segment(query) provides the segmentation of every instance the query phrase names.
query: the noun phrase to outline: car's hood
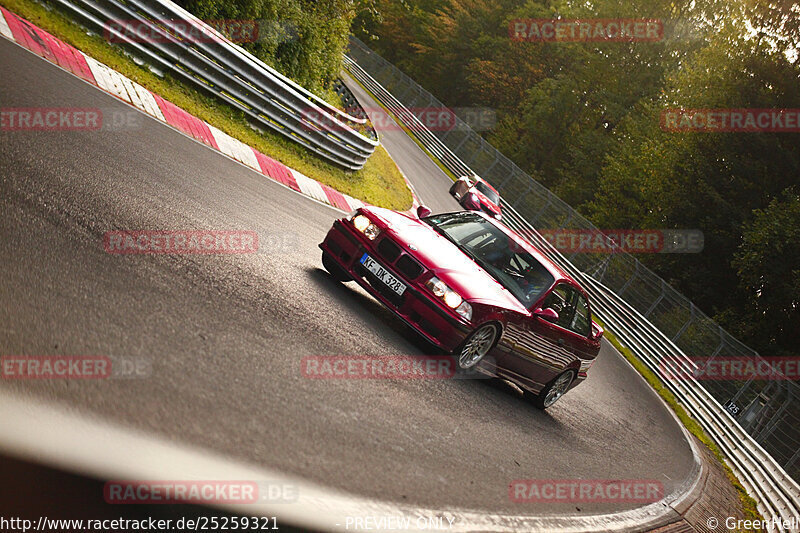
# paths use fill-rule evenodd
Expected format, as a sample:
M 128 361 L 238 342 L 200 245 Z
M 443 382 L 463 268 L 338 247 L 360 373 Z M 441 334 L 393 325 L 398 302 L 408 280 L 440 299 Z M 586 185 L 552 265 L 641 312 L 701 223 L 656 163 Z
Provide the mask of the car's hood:
M 382 208 L 369 207 L 365 209 L 373 216 L 382 220 L 389 226 L 389 231 L 395 240 L 406 247 L 425 267 L 433 271 L 434 275 L 460 294 L 465 299 L 505 308 L 523 313 L 527 312 L 524 306 L 506 289 L 449 240 L 438 233 L 429 225 L 415 218 Z

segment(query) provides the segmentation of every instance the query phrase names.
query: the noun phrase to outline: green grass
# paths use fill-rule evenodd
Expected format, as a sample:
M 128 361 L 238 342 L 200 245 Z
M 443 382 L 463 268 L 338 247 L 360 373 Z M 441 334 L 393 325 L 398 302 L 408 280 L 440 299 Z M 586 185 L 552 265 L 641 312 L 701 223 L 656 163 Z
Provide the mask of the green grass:
M 593 317 L 594 321 L 601 325 L 605 330 L 604 337 L 619 351 L 671 408 L 687 430 L 710 450 L 725 470 L 727 477 L 736 490 L 742 505 L 745 519 L 756 520 L 763 520 L 757 508 L 757 502 L 748 495 L 736 476 L 726 462 L 722 453 L 716 444 L 711 439 L 695 419 L 690 416 L 680 404 L 671 391 L 666 388 L 658 377 L 640 360 L 633 353 L 630 349 L 622 344 L 617 337 L 606 328 L 597 317 Z
M 1 5 L 89 55 L 185 110 L 246 144 L 312 178 L 370 204 L 397 210 L 406 210 L 412 205 L 412 195 L 395 163 L 383 147 L 379 146 L 361 170 L 355 172 L 347 171 L 326 162 L 279 134 L 270 132 L 262 133 L 252 128 L 241 111 L 200 92 L 182 82 L 167 75 L 160 77 L 145 67 L 139 66 L 119 48 L 110 45 L 101 36 L 88 33 L 62 12 L 28 0 L 0 0 Z

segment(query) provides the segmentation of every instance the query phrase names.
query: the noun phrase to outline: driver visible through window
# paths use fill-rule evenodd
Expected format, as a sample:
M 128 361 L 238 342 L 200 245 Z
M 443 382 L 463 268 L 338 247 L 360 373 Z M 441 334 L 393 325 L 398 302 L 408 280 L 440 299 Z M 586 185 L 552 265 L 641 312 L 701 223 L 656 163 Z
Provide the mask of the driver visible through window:
M 553 275 L 529 253 L 516 246 L 512 246 L 510 237 L 487 220 L 473 213 L 462 212 L 429 217 L 423 220 L 455 244 L 517 298 L 525 307 L 530 308 L 555 282 Z

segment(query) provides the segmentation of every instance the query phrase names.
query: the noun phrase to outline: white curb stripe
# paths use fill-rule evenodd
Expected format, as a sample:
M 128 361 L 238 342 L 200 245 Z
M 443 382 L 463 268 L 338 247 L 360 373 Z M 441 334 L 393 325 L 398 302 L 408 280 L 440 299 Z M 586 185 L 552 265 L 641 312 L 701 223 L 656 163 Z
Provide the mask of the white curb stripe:
M 132 82 L 126 77 L 122 76 L 121 79 L 123 86 L 125 89 L 129 100 L 133 105 L 142 110 L 144 110 L 144 107 L 140 99 L 136 90 L 133 86 Z
M 345 199 L 348 205 L 350 206 L 351 210 L 355 210 L 365 205 L 363 202 L 348 195 L 344 194 Z
M 107 68 L 106 67 L 89 56 L 84 54 L 84 56 L 98 86 L 99 87 L 107 92 L 114 94 L 113 85 L 109 77 Z
M 208 126 L 218 146 L 220 151 L 231 157 L 234 157 L 233 152 L 229 146 L 228 143 L 229 136 L 212 125 L 209 124 Z
M 166 120 L 152 93 L 139 84 L 132 82 L 144 106 L 146 112 L 160 120 L 166 123 Z
M 292 169 L 290 169 L 300 189 L 303 193 L 324 203 L 330 204 L 326 194 L 318 182 Z
M 1 11 L 0 12 L 0 34 L 15 42 L 15 40 L 12 33 Z
M 112 84 L 112 93 L 124 100 L 131 103 L 130 97 L 127 92 L 125 88 L 122 75 L 106 67 L 107 72 L 110 80 Z
M 215 139 L 220 150 L 227 155 L 261 173 L 261 168 L 255 155 L 250 147 L 233 138 L 211 125 L 206 123 Z
M 252 149 L 247 145 L 236 139 L 231 138 L 233 148 L 235 152 L 235 158 L 239 161 L 257 171 L 261 172 L 260 165 Z

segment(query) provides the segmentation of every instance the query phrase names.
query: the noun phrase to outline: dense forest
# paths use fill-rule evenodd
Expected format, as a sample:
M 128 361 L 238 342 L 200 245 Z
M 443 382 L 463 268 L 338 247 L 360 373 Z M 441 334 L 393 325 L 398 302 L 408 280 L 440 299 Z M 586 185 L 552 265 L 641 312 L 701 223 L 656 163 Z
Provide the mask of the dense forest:
M 800 4 L 786 0 L 714 0 L 678 1 L 652 0 L 577 2 L 522 0 L 375 0 L 354 19 L 354 33 L 451 107 L 484 106 L 497 110 L 497 127 L 481 133 L 507 156 L 602 228 L 654 228 L 699 229 L 705 233 L 705 250 L 699 254 L 638 256 L 642 260 L 743 341 L 766 355 L 797 353 L 800 342 L 800 133 L 668 132 L 660 128 L 661 111 L 672 108 L 800 108 Z M 509 25 L 514 19 L 648 18 L 663 21 L 663 38 L 655 42 L 519 42 L 509 38 Z

